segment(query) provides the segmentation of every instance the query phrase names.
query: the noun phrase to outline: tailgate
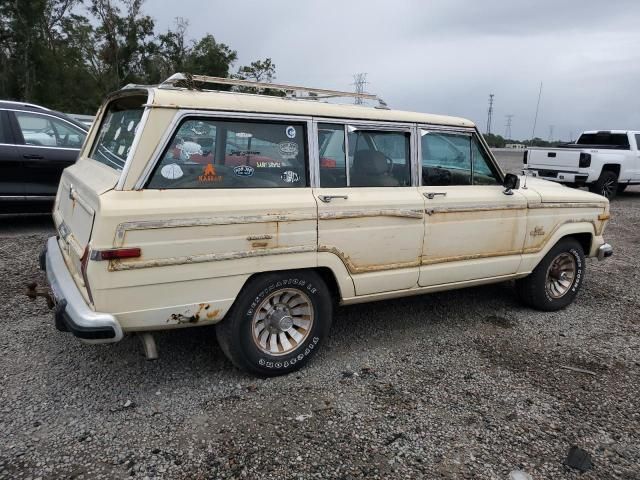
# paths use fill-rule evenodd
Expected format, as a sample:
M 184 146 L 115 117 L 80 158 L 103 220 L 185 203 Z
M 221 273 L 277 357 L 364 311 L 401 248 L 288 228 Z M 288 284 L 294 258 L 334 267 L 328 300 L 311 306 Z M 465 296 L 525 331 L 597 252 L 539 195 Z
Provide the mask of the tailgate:
M 579 166 L 579 161 L 582 150 L 578 149 L 558 148 L 560 149 L 530 149 L 528 155 L 528 168 L 541 168 L 553 170 L 578 171 Z
M 92 160 L 84 159 L 64 170 L 58 189 L 53 215 L 55 224 L 59 234 L 59 241 L 67 264 L 71 273 L 79 286 L 83 286 L 81 271 L 81 260 L 86 247 L 90 239 L 95 215 L 99 208 L 99 195 L 114 188 L 118 180 L 120 172 Z

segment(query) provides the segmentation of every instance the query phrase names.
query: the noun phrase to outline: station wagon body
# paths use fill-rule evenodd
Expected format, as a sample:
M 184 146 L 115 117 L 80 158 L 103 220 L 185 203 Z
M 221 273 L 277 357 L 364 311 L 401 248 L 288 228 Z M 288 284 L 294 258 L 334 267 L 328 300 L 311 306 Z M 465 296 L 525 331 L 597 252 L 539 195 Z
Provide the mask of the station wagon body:
M 327 333 L 333 303 L 350 304 L 517 279 L 528 281 L 520 290 L 527 304 L 552 311 L 571 301 L 584 276 L 584 257 L 607 257 L 612 251 L 602 236 L 610 211 L 606 198 L 530 177 L 505 188 L 505 177 L 473 123 L 459 118 L 267 96 L 158 86 L 124 89 L 110 96 L 99 111 L 76 164 L 64 170 L 53 213 L 58 235 L 49 239 L 42 259 L 56 302 L 56 325 L 90 343 L 117 342 L 127 333 L 219 324 L 222 349 L 238 366 L 262 375 L 285 373 L 301 366 Z M 563 258 L 545 269 L 544 290 L 549 305 L 540 305 L 529 280 L 555 247 L 569 241 Z M 148 355 L 153 356 L 152 336 L 145 336 Z

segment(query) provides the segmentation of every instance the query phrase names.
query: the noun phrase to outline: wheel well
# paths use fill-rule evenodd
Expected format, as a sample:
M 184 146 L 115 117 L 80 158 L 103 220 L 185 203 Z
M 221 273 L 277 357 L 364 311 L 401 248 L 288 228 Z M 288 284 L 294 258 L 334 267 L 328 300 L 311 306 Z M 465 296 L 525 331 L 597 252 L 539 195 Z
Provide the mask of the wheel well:
M 614 172 L 618 177 L 620 173 L 620 165 L 618 164 L 606 164 L 602 166 L 602 171 L 609 171 Z
M 334 304 L 338 304 L 341 298 L 340 288 L 334 275 L 330 268 L 326 267 L 317 267 L 315 268 L 292 269 L 291 271 L 298 270 L 307 270 L 312 271 L 321 276 L 328 288 Z M 258 276 L 264 274 L 273 273 L 273 271 L 265 271 L 263 272 L 258 272 L 254 273 L 245 281 L 245 285 Z
M 592 239 L 592 234 L 587 232 L 582 233 L 577 233 L 566 236 L 562 238 L 573 238 L 579 242 L 583 249 L 585 256 L 588 256 L 591 249 Z

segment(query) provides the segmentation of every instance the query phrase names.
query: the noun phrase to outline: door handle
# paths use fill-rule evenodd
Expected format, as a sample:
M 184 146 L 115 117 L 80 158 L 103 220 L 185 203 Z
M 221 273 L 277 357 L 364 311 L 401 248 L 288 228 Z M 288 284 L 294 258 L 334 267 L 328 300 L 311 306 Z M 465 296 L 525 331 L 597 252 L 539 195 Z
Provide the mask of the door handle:
M 22 156 L 24 157 L 22 158 L 27 159 L 40 160 L 45 158 L 41 155 L 33 154 L 26 154 Z
M 326 203 L 330 203 L 332 199 L 339 198 L 344 199 L 348 199 L 348 195 L 319 195 L 318 197 L 322 202 Z
M 439 195 L 444 197 L 445 196 L 448 194 L 445 192 L 426 192 L 422 194 L 428 199 L 433 199 L 437 196 Z

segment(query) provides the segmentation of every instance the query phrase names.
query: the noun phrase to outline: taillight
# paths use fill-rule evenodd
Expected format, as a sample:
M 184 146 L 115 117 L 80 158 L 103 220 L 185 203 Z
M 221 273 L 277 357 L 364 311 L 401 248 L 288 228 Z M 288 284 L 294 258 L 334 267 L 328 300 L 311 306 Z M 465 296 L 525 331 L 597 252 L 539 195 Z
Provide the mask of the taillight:
M 528 162 L 528 150 L 525 150 L 524 153 L 523 160 L 523 164 L 527 164 Z
M 101 261 L 102 260 L 110 260 L 132 258 L 137 258 L 141 256 L 141 249 L 136 247 L 132 248 L 120 248 L 100 250 L 92 250 L 90 256 L 91 260 Z
M 591 154 L 587 153 L 581 152 L 579 158 L 579 168 L 585 168 L 590 166 L 591 164 Z

